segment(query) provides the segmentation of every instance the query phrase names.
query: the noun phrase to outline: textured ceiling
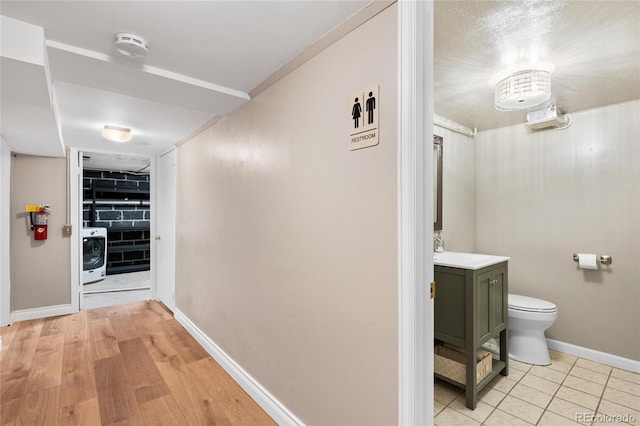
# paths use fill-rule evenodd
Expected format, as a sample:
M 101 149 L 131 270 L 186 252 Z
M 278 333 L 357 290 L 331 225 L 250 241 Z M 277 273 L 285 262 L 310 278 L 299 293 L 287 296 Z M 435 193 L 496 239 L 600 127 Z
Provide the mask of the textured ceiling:
M 247 101 L 249 91 L 308 45 L 367 5 L 369 1 L 240 2 L 151 1 L 139 2 L 97 1 L 1 1 L 1 14 L 44 27 L 65 144 L 87 149 L 154 155 L 164 151 L 212 119 L 229 113 Z M 470 127 L 482 130 L 525 122 L 526 112 L 497 112 L 493 106 L 493 85 L 498 74 L 519 63 L 538 60 L 553 63 L 552 102 L 568 113 L 640 98 L 640 1 L 548 1 L 531 0 L 525 1 L 435 1 L 435 113 Z M 124 58 L 112 48 L 113 34 L 120 31 L 139 33 L 149 43 L 150 55 L 143 59 Z M 107 145 L 98 132 L 106 123 L 133 128 L 134 139 L 127 147 Z M 45 122 L 21 113 L 16 119 L 16 135 L 32 132 L 35 139 L 47 141 L 39 132 L 56 132 L 43 128 Z M 9 72 L 2 73 L 3 99 L 18 85 Z M 12 144 L 10 126 L 4 120 L 2 132 Z
M 38 106 L 50 110 L 48 86 L 54 94 L 64 144 L 84 150 L 157 156 L 209 123 L 232 112 L 248 101 L 250 91 L 297 55 L 342 23 L 370 5 L 370 0 L 272 1 L 20 1 L 0 0 L 1 16 L 43 28 L 49 67 L 40 66 L 40 81 L 43 87 Z M 46 121 L 30 111 L 26 87 L 33 87 L 22 70 L 3 58 L 0 100 L 3 104 L 1 134 L 14 152 L 36 155 L 64 156 L 54 115 Z M 144 58 L 124 57 L 113 46 L 114 34 L 119 32 L 131 32 L 145 39 L 150 53 Z M 130 128 L 134 139 L 126 145 L 104 140 L 99 133 L 105 124 Z M 19 51 L 20 37 L 8 37 L 1 42 L 16 46 Z
M 548 103 L 531 109 L 536 110 L 552 104 L 569 113 L 640 98 L 640 1 L 550 1 L 532 0 L 528 1 L 436 1 L 435 5 L 434 96 L 436 113 L 471 128 L 483 130 L 526 122 L 526 111 L 500 112 L 494 109 L 494 87 L 498 75 L 518 65 L 537 61 L 551 63 L 556 67 L 551 79 L 552 97 Z

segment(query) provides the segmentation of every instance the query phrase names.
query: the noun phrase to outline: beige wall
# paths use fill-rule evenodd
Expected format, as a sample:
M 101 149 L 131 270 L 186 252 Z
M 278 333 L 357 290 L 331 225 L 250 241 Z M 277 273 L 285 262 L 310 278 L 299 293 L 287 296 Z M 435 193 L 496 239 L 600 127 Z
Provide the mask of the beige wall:
M 470 252 L 476 252 L 476 199 L 475 176 L 475 140 L 467 136 L 434 125 L 434 133 L 443 137 L 443 227 L 442 234 L 445 244 L 445 250 L 449 251 Z
M 548 330 L 547 337 L 640 361 L 640 148 L 637 138 L 640 133 L 640 100 L 573 114 L 573 125 L 565 130 L 530 131 L 525 124 L 480 133 L 477 138 L 477 251 L 510 256 L 510 291 L 552 301 L 559 307 L 558 321 Z M 597 271 L 578 269 L 571 256 L 577 252 L 604 254 L 613 256 L 613 263 L 609 268 L 601 266 Z
M 395 424 L 398 418 L 397 251 L 397 132 L 396 7 L 392 6 L 254 98 L 251 102 L 179 148 L 176 306 L 269 391 L 305 423 L 332 425 Z M 352 92 L 379 82 L 380 146 L 349 152 L 348 135 Z
M 65 222 L 66 214 L 66 159 L 18 155 L 12 158 L 11 191 L 11 261 L 11 311 L 67 304 L 71 303 L 70 286 L 70 237 L 62 237 L 62 228 Z M 48 237 L 47 241 L 35 241 L 28 224 L 28 218 L 24 212 L 25 205 L 49 203 L 53 205 L 53 213 L 49 217 Z

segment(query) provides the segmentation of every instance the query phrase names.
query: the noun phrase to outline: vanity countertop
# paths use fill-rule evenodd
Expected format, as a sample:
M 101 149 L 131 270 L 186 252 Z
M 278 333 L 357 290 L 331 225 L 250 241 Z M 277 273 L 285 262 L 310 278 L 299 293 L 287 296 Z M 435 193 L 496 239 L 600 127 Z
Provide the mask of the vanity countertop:
M 456 252 L 452 252 L 447 251 L 443 252 L 434 252 L 434 265 L 452 267 L 472 270 L 476 270 L 510 260 L 510 257 L 483 254 Z

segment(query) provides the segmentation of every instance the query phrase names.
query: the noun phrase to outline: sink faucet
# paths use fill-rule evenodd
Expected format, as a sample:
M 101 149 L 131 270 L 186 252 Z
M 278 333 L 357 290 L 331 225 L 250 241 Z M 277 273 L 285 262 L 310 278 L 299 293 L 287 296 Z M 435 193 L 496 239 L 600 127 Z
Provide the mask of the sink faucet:
M 441 231 L 436 231 L 434 234 L 434 252 L 443 252 L 444 250 L 444 242 L 441 233 Z

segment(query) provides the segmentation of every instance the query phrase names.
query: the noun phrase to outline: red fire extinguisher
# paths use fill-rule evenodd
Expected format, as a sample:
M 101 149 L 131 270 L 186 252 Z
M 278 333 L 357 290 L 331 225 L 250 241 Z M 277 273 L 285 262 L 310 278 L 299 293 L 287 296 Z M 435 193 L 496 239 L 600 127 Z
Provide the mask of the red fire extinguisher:
M 47 240 L 48 215 L 52 212 L 51 205 L 47 204 L 41 205 L 27 205 L 24 210 L 29 213 L 31 231 L 32 229 L 34 232 L 34 240 Z
M 34 240 L 46 240 L 47 238 L 48 217 L 48 213 L 41 211 L 34 214 Z

